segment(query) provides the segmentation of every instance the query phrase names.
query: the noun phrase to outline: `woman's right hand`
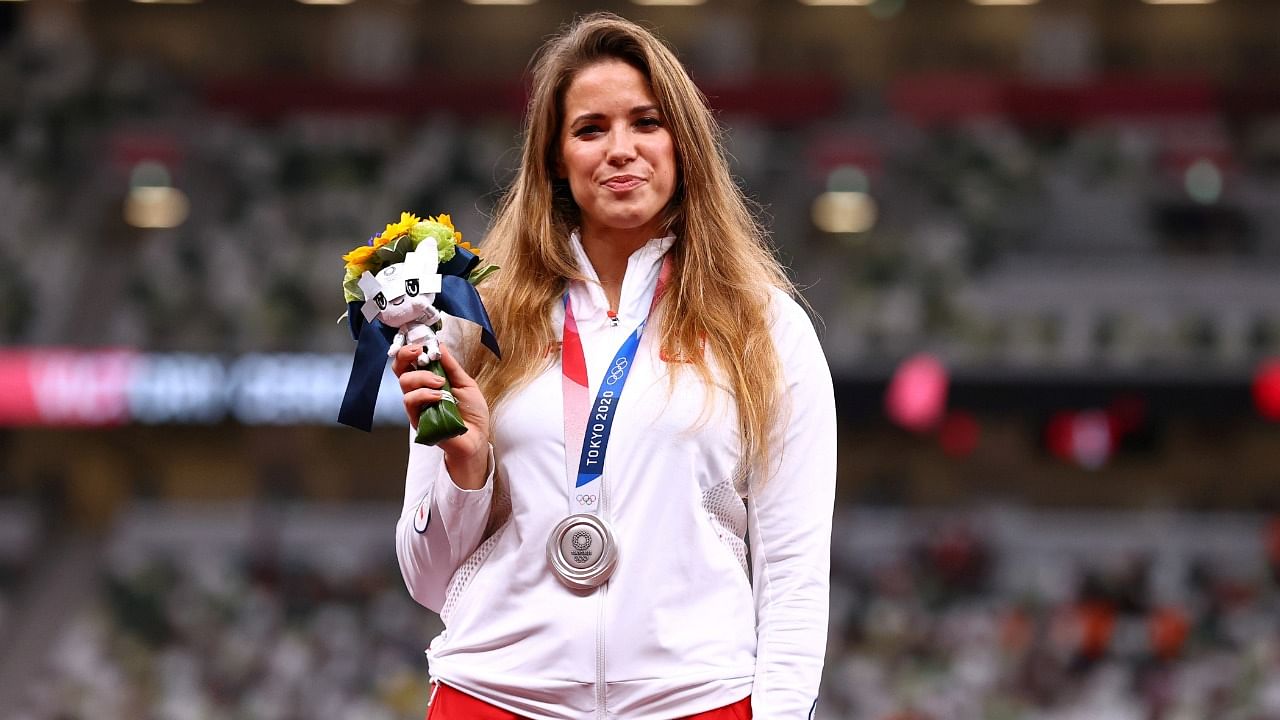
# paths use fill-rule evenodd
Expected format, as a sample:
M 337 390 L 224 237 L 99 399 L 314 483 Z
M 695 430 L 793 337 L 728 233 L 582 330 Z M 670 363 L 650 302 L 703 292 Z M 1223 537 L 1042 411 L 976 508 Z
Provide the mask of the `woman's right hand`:
M 474 379 L 464 370 L 445 345 L 441 344 L 441 362 L 462 418 L 467 428 L 467 433 L 439 442 L 438 446 L 444 451 L 446 466 L 455 484 L 464 489 L 479 489 L 483 486 L 488 474 L 490 431 L 489 407 Z M 393 359 L 392 367 L 399 380 L 405 409 L 412 425 L 416 429 L 419 417 L 424 407 L 442 400 L 441 388 L 445 385 L 445 379 L 431 371 L 419 368 L 416 361 L 424 349 L 419 344 L 402 347 Z

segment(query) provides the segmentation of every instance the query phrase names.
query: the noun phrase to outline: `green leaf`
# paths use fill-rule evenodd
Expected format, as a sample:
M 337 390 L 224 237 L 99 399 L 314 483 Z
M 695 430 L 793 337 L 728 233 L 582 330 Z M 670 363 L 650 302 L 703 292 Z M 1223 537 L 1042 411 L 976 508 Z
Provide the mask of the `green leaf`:
M 401 239 L 385 245 L 375 251 L 375 257 L 381 261 L 379 269 L 386 266 L 402 262 L 407 252 L 403 248 L 407 243 L 403 241 L 406 236 Z
M 478 285 L 492 274 L 500 269 L 496 264 L 489 263 L 485 263 L 474 268 L 468 277 L 468 281 L 473 285 Z
M 361 301 L 365 299 L 359 285 L 360 275 L 353 277 L 349 277 L 343 282 L 343 287 L 345 302 Z

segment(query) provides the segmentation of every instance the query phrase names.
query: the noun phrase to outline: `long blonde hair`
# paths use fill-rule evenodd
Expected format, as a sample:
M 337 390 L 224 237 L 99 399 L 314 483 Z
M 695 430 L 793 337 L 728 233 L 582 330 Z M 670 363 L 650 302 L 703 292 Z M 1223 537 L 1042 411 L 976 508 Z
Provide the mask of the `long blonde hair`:
M 580 224 L 578 210 L 566 182 L 556 178 L 565 94 L 577 73 L 602 61 L 622 60 L 646 76 L 674 144 L 678 174 L 677 187 L 664 215 L 667 229 L 678 237 L 671 250 L 673 270 L 668 289 L 656 309 L 662 351 L 671 358 L 688 363 L 708 385 L 714 380 L 704 346 L 734 394 L 744 455 L 744 467 L 766 468 L 770 445 L 769 428 L 778 413 L 783 388 L 778 356 L 770 335 L 768 308 L 770 287 L 793 293 L 792 285 L 766 245 L 766 236 L 731 177 L 722 147 L 722 133 L 705 100 L 673 53 L 646 29 L 607 12 L 584 16 L 547 42 L 535 57 L 520 171 L 502 201 L 483 247 L 487 257 L 503 267 L 484 292 L 505 357 L 501 362 L 484 352 L 471 355 L 470 366 L 492 406 L 552 365 L 557 341 L 551 322 L 551 311 L 571 279 L 582 277 L 570 245 L 569 233 Z

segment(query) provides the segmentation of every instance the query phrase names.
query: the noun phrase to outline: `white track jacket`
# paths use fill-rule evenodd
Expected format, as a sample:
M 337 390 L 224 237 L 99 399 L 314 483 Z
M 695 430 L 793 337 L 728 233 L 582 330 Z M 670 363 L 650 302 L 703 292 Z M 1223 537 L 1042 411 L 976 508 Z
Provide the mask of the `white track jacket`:
M 493 416 L 494 467 L 510 489 L 511 520 L 481 542 L 493 492 L 492 475 L 482 490 L 463 491 L 450 480 L 439 449 L 410 443 L 404 510 L 397 526 L 397 552 L 405 583 L 417 602 L 440 613 L 446 628 L 427 650 L 432 678 L 527 718 L 667 720 L 724 706 L 751 695 L 755 720 L 804 720 L 815 705 L 826 645 L 830 539 L 836 465 L 836 424 L 831 375 L 810 320 L 792 298 L 775 291 L 771 303 L 772 333 L 786 384 L 785 411 L 773 434 L 773 476 L 738 479 L 740 445 L 734 404 L 723 384 L 707 389 L 689 367 L 672 393 L 667 382 L 673 365 L 659 357 L 656 324 L 646 332 L 619 403 L 605 462 L 602 511 L 619 540 L 619 562 L 608 583 L 587 594 L 567 590 L 550 571 L 545 553 L 549 532 L 569 512 L 562 411 L 561 369 L 558 363 L 501 402 Z M 570 290 L 585 354 L 592 398 L 616 350 L 649 310 L 662 257 L 674 240 L 656 238 L 631 256 L 623 283 L 617 327 L 608 322 L 606 297 L 597 282 L 573 282 Z M 597 277 L 576 236 L 573 242 L 585 275 Z M 445 341 L 459 341 L 458 328 L 445 328 Z M 563 325 L 563 310 L 557 305 L 555 326 Z

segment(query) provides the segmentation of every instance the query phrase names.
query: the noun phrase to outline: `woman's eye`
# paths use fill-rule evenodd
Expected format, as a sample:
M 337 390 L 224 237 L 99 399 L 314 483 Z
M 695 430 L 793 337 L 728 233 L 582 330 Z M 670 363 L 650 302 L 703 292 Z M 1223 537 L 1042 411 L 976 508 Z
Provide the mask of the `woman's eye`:
M 374 298 L 375 302 L 380 309 L 385 309 L 387 306 L 387 302 L 384 294 L 380 292 Z
M 406 294 L 411 297 L 417 296 L 419 291 L 419 279 L 410 279 L 406 281 Z
M 662 127 L 662 121 L 656 117 L 645 116 L 637 120 L 637 126 L 644 128 L 657 128 Z
M 577 128 L 573 133 L 573 137 L 580 137 L 599 134 L 603 131 L 601 127 L 597 125 L 588 125 Z

